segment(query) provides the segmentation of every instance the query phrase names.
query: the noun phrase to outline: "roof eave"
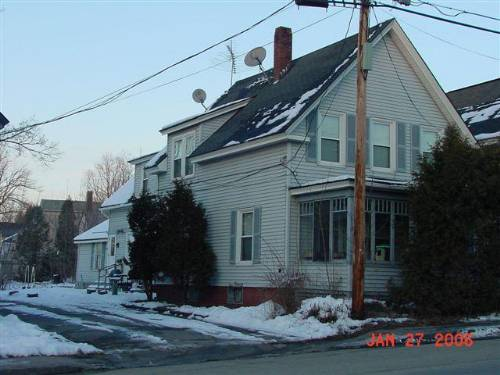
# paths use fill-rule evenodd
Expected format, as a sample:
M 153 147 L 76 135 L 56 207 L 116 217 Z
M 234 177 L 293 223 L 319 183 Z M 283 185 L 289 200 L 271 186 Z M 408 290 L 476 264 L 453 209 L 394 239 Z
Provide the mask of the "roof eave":
M 159 130 L 162 135 L 169 134 L 188 128 L 192 126 L 211 119 L 217 117 L 243 107 L 247 105 L 251 98 L 246 98 L 240 101 L 218 108 L 216 108 L 208 113 L 203 113 L 196 117 L 183 121 L 166 126 Z

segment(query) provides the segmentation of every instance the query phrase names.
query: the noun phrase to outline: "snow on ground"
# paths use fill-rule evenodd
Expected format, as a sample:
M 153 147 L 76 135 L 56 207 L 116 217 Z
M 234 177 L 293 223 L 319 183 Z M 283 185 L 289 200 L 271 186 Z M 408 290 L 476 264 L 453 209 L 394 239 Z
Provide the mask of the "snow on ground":
M 500 335 L 500 327 L 496 326 L 479 326 L 475 327 L 469 327 L 461 331 L 465 332 L 469 332 L 473 334 L 472 335 L 473 339 L 482 338 L 492 337 L 496 337 Z
M 128 293 L 121 293 L 114 296 L 110 294 L 100 295 L 95 293 L 87 295 L 86 290 L 54 287 L 47 287 L 18 291 L 20 292 L 9 297 L 8 291 L 0 291 L 0 302 L 20 302 L 38 306 L 64 310 L 70 313 L 91 313 L 108 320 L 121 320 L 126 319 L 138 321 L 153 326 L 180 329 L 188 329 L 206 335 L 225 340 L 234 340 L 257 343 L 265 341 L 264 339 L 215 325 L 209 322 L 190 320 L 154 313 L 138 311 L 123 307 L 122 303 L 129 304 L 136 300 L 144 298 L 144 294 Z M 56 319 L 66 320 L 70 323 L 84 325 L 91 325 L 96 329 L 113 331 L 118 329 L 116 325 L 97 324 L 80 319 L 76 317 L 72 317 L 42 310 L 29 312 L 25 310 L 33 306 L 16 306 L 17 311 L 24 309 L 26 313 L 35 313 Z M 26 297 L 28 293 L 38 292 L 39 297 L 33 298 Z M 8 309 L 14 310 L 13 306 L 7 306 Z
M 74 343 L 55 333 L 46 331 L 35 325 L 24 322 L 15 315 L 11 314 L 4 317 L 0 316 L 0 358 L 11 357 L 23 357 L 36 355 L 47 356 L 98 353 L 102 351 L 91 345 L 84 343 Z
M 244 329 L 278 337 L 290 341 L 296 341 L 325 338 L 338 335 L 353 334 L 367 324 L 375 325 L 381 322 L 390 322 L 401 323 L 407 320 L 406 318 L 372 318 L 364 320 L 354 320 L 349 318 L 351 301 L 347 299 L 340 299 L 329 297 L 318 297 L 304 300 L 300 308 L 296 313 L 287 315 L 280 315 L 280 308 L 270 301 L 254 307 L 242 307 L 235 309 L 231 309 L 224 307 L 211 307 L 207 308 L 187 306 L 182 306 L 178 310 L 207 317 L 201 319 L 205 321 Z
M 473 322 L 492 321 L 500 321 L 500 313 L 491 313 L 491 314 L 479 316 L 472 318 L 463 319 L 464 322 Z

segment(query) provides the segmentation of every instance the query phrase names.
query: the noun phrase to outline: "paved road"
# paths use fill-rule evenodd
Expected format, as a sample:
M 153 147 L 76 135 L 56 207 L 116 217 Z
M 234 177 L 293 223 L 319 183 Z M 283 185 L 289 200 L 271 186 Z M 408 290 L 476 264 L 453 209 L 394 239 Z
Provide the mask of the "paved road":
M 162 367 L 156 368 L 134 369 L 106 372 L 102 375 L 150 375 L 169 374 L 184 375 L 195 374 L 240 375 L 253 374 L 292 375 L 313 374 L 317 375 L 326 374 L 437 374 L 500 374 L 500 340 L 483 340 L 476 342 L 472 348 L 437 348 L 432 345 L 425 345 L 418 348 L 407 348 L 403 347 L 391 348 L 340 350 L 291 355 L 269 356 L 255 358 Z
M 152 317 L 150 323 L 135 318 L 119 316 L 103 310 L 81 309 L 77 311 L 29 305 L 24 303 L 1 301 L 0 306 L 0 315 L 16 314 L 23 321 L 37 325 L 45 330 L 57 333 L 74 342 L 85 342 L 103 350 L 103 354 L 63 357 L 37 357 L 0 359 L 0 374 L 58 374 L 91 370 L 106 370 L 131 367 L 200 362 L 223 359 L 232 359 L 246 356 L 272 352 L 281 349 L 284 345 L 269 343 L 253 343 L 233 338 L 230 340 L 208 334 L 199 333 L 189 329 L 170 328 L 156 325 Z M 259 336 L 246 332 L 241 332 L 246 336 Z M 142 312 L 137 312 L 137 318 L 141 317 Z M 185 324 L 185 319 L 178 322 Z M 171 320 L 181 319 L 172 317 Z M 233 332 L 238 335 L 239 331 Z

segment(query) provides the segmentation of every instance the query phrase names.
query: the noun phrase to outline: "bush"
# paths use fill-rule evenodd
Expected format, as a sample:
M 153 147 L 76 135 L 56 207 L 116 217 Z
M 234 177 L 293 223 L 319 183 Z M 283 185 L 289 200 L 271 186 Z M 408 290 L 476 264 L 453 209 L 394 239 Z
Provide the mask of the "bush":
M 499 307 L 500 249 L 500 161 L 500 148 L 477 148 L 468 144 L 451 125 L 446 131 L 445 136 L 433 149 L 431 158 L 422 160 L 420 167 L 409 190 L 410 213 L 414 224 L 409 247 L 401 256 L 403 282 L 400 288 L 392 288 L 392 299 L 400 306 L 414 304 L 417 314 L 423 316 L 463 316 L 493 311 Z

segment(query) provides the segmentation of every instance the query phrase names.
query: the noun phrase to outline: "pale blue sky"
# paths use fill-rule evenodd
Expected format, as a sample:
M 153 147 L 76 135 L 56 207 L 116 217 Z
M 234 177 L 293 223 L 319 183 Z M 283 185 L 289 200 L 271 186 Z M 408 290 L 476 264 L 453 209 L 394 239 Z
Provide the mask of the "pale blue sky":
M 13 123 L 33 119 L 44 120 L 85 103 L 126 84 L 141 78 L 247 26 L 285 4 L 287 0 L 277 1 L 240 0 L 236 1 L 45 1 L 0 0 L 0 109 Z M 192 90 L 200 86 L 208 92 L 207 102 L 211 103 L 229 87 L 229 63 L 161 88 L 118 102 L 97 110 L 45 126 L 44 134 L 58 143 L 63 156 L 47 168 L 26 160 L 42 192 L 31 195 L 32 199 L 45 198 L 63 198 L 70 192 L 73 196 L 80 192 L 83 172 L 94 164 L 104 152 L 126 152 L 132 157 L 162 148 L 166 140 L 157 132 L 163 125 L 201 111 L 201 107 L 190 99 Z M 376 9 L 379 21 L 396 16 L 442 86 L 446 91 L 500 77 L 500 36 L 437 22 L 416 16 Z M 332 7 L 328 10 L 293 7 L 233 41 L 236 53 L 243 53 L 252 48 L 272 41 L 275 27 L 282 25 L 296 30 L 341 9 Z M 351 10 L 346 9 L 339 14 L 294 35 L 293 57 L 297 57 L 341 39 L 345 33 Z M 215 64 L 225 58 L 225 46 L 220 47 L 167 72 L 141 87 L 137 91 L 183 76 Z M 451 1 L 435 0 L 436 3 L 500 17 L 500 0 Z M 463 47 L 491 56 L 497 60 L 476 55 L 439 41 L 407 25 L 403 21 Z M 459 20 L 499 30 L 499 22 L 471 16 L 459 16 Z M 255 68 L 247 68 L 240 57 L 236 79 L 240 79 L 258 72 Z M 272 67 L 272 46 L 268 46 L 268 57 L 263 65 Z M 419 6 L 416 10 L 437 14 L 431 7 Z M 357 31 L 357 10 L 349 34 Z

